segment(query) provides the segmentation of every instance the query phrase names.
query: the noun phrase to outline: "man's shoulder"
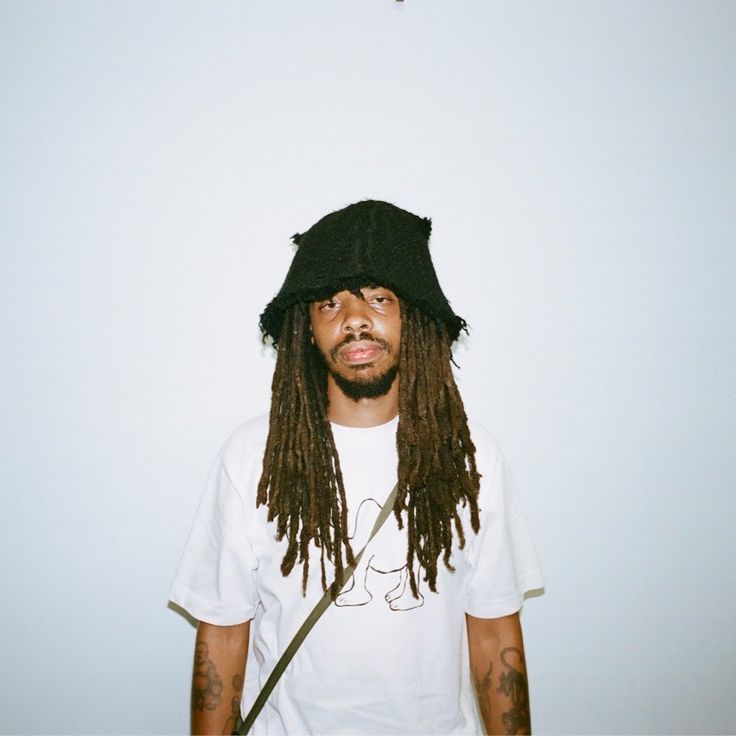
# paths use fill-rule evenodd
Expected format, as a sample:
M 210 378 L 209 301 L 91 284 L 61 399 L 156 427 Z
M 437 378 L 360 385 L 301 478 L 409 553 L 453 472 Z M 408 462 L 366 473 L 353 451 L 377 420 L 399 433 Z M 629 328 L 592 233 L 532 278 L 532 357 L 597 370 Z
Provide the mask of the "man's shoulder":
M 500 446 L 494 435 L 492 434 L 483 426 L 469 417 L 468 420 L 468 425 L 473 443 L 476 449 L 476 453 L 492 463 L 496 461 L 501 452 Z
M 269 417 L 266 413 L 255 417 L 241 424 L 231 433 L 222 446 L 220 452 L 220 459 L 232 477 L 238 477 L 245 468 L 244 466 L 254 462 L 261 463 L 269 428 Z
M 235 471 L 245 463 L 262 461 L 269 429 L 269 414 L 263 414 L 252 418 L 238 426 L 229 436 L 221 447 L 220 454 L 222 461 L 230 471 Z M 494 465 L 501 454 L 501 449 L 496 437 L 482 425 L 471 418 L 468 418 L 468 425 L 478 460 L 485 465 L 487 463 Z

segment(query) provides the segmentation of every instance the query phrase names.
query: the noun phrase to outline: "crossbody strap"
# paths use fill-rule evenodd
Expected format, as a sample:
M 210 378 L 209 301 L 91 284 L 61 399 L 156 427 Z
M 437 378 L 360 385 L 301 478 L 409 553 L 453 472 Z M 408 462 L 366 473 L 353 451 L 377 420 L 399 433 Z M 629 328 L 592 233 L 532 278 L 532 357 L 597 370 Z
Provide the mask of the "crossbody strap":
M 304 621 L 279 659 L 251 708 L 242 723 L 236 725 L 235 733 L 239 736 L 243 736 L 249 731 L 276 684 L 309 632 L 332 603 L 329 588 Z M 366 543 L 355 557 L 355 563 L 345 568 L 341 588 L 342 588 L 353 573 L 359 563 L 366 548 L 392 512 L 398 489 L 398 483 L 393 488 L 381 509 Z

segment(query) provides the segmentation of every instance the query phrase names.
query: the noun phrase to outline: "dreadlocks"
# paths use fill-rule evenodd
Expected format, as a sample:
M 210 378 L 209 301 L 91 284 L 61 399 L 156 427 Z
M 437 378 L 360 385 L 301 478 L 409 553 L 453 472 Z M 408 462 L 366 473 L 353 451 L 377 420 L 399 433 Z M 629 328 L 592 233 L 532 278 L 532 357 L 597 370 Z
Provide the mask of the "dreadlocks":
M 407 563 L 412 594 L 418 597 L 418 585 L 414 570 L 416 561 L 423 569 L 430 589 L 436 592 L 437 565 L 440 555 L 449 570 L 454 527 L 461 548 L 465 542 L 458 506 L 469 504 L 472 530 L 479 531 L 477 498 L 480 480 L 463 404 L 451 370 L 450 338 L 444 323 L 401 301 L 402 334 L 399 364 L 399 420 L 397 432 L 398 466 L 398 491 L 393 510 L 399 526 L 403 527 L 402 512 L 406 511 L 408 544 Z M 339 459 L 327 414 L 326 370 L 316 347 L 310 342 L 309 316 L 303 304 L 296 304 L 285 311 L 272 385 L 272 402 L 262 475 L 258 486 L 257 505 L 268 504 L 268 521 L 276 520 L 278 539 L 287 538 L 288 546 L 280 567 L 283 575 L 288 575 L 299 561 L 302 565 L 302 587 L 305 592 L 309 571 L 309 546 L 312 541 L 321 552 L 321 587 L 326 588 L 325 556 L 335 565 L 335 581 L 331 587 L 333 598 L 338 594 L 346 565 L 355 563 L 348 536 L 347 505 Z

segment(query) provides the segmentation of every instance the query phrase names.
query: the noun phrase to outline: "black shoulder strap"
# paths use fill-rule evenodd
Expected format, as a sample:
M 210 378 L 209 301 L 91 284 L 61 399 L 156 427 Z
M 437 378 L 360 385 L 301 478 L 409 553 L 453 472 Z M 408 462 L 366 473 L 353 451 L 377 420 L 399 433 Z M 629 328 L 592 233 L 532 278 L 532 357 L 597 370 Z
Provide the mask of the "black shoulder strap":
M 235 734 L 243 736 L 250 730 L 276 684 L 309 632 L 332 603 L 329 588 L 307 617 L 290 642 L 278 661 L 244 720 L 236 725 Z M 393 488 L 385 502 L 375 522 L 367 542 L 355 557 L 355 564 L 345 568 L 341 588 L 347 582 L 357 566 L 367 546 L 392 512 L 398 489 L 398 483 Z

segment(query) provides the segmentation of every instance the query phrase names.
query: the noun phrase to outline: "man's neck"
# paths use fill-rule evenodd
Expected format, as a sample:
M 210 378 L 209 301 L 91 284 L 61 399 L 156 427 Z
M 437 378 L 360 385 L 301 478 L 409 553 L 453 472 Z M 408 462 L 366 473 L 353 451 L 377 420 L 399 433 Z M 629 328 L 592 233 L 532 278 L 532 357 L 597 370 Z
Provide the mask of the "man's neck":
M 399 382 L 397 377 L 386 395 L 376 398 L 353 400 L 346 396 L 335 382 L 331 375 L 328 375 L 327 395 L 328 403 L 327 414 L 330 421 L 336 424 L 352 427 L 372 427 L 387 423 L 397 415 L 399 406 L 398 399 Z

